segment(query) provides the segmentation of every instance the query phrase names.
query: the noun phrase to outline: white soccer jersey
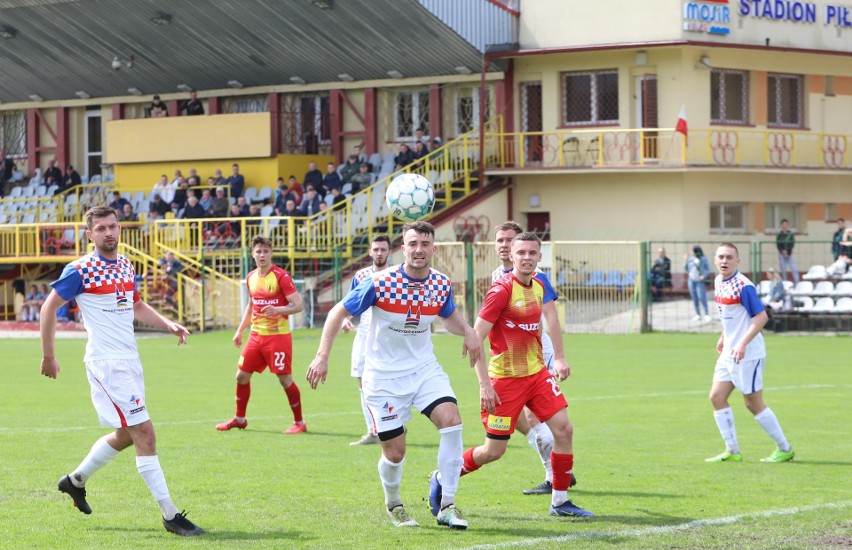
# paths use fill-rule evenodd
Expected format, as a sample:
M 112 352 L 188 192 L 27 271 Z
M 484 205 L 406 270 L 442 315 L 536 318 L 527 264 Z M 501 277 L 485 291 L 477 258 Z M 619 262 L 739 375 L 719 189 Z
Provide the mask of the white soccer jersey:
M 546 367 L 551 368 L 554 355 L 554 350 L 553 343 L 547 332 L 548 326 L 545 318 L 542 314 L 541 320 L 542 328 L 542 334 L 541 338 L 544 358 Z M 558 299 L 558 295 L 552 286 L 546 274 L 537 268 L 536 269 L 534 276 L 542 281 L 545 291 L 543 304 Z M 511 269 L 507 270 L 501 267 L 499 267 L 492 272 L 492 284 L 513 270 Z
M 356 338 L 361 339 L 365 341 L 369 328 L 372 315 L 372 309 L 370 308 L 361 313 L 356 332 Z M 350 287 L 350 291 L 355 289 L 362 281 L 371 277 L 375 272 L 375 268 L 373 264 L 356 272 L 352 279 Z
M 373 377 L 385 379 L 405 376 L 427 365 L 436 363 L 431 337 L 431 324 L 437 316 L 448 317 L 455 311 L 451 282 L 447 276 L 432 269 L 425 279 L 411 279 L 400 266 L 371 275 L 363 281 L 344 298 L 344 306 L 351 315 L 360 315 L 373 306 L 372 316 L 365 349 L 365 378 L 368 371 Z
M 96 251 L 66 265 L 58 280 L 50 284 L 65 301 L 76 299 L 83 316 L 88 338 L 84 361 L 104 359 L 126 359 L 139 358 L 133 327 L 135 302 L 140 299 L 136 288 L 134 267 L 126 257 L 119 255 L 116 261 L 100 257 Z
M 751 324 L 751 318 L 765 310 L 759 298 L 753 283 L 738 271 L 729 278 L 724 280 L 717 274 L 714 285 L 714 296 L 722 326 L 724 341 L 723 357 L 728 356 L 731 350 L 746 334 Z M 763 335 L 760 333 L 748 344 L 743 361 L 765 358 L 766 353 Z

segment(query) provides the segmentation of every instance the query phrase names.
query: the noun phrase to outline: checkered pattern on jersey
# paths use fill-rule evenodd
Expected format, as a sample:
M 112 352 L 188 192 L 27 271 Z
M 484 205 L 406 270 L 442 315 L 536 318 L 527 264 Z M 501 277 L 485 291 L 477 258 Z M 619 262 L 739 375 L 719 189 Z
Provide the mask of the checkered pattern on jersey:
M 431 270 L 428 278 L 424 281 L 415 281 L 407 278 L 398 270 L 381 273 L 373 276 L 377 298 L 376 306 L 381 307 L 385 304 L 395 310 L 401 307 L 415 307 L 420 306 L 429 310 L 422 310 L 422 314 L 431 315 L 436 314 L 446 302 L 450 295 L 452 287 L 451 282 L 447 276 L 437 271 Z
M 107 262 L 93 254 L 75 261 L 73 265 L 80 275 L 83 283 L 84 291 L 95 291 L 99 289 L 112 290 L 116 283 L 120 283 L 123 289 L 130 290 L 134 288 L 135 280 L 135 270 L 132 264 L 126 257 L 119 255 L 116 262 Z
M 716 302 L 722 304 L 732 304 L 741 303 L 741 295 L 744 287 L 750 284 L 741 278 L 741 275 L 738 273 L 725 281 L 721 281 L 719 284 L 715 285 L 714 296 Z
M 357 284 L 370 277 L 374 272 L 374 266 L 371 265 L 367 267 L 360 269 L 362 270 L 357 271 L 353 278 L 354 278 L 355 283 L 352 287 L 357 286 Z

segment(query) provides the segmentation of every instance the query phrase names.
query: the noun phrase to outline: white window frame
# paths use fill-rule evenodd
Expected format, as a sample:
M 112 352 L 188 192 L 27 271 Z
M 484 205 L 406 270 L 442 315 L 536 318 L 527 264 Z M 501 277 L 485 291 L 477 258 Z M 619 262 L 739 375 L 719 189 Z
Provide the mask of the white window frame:
M 461 135 L 477 129 L 479 121 L 481 90 L 481 86 L 463 86 L 456 88 L 455 93 L 454 109 L 455 113 L 455 127 L 456 135 Z M 472 98 L 472 110 L 470 124 L 470 129 L 464 129 L 461 123 L 464 123 L 461 106 L 461 100 L 464 98 Z M 491 87 L 486 86 L 485 91 L 485 121 L 488 121 L 491 117 L 490 109 L 492 102 L 490 97 Z
M 331 144 L 331 136 L 322 135 L 322 99 L 329 97 L 321 94 L 312 95 L 308 94 L 298 96 L 295 106 L 297 115 L 295 121 L 298 139 L 298 143 L 304 147 L 304 137 L 306 132 L 302 127 L 302 118 L 301 113 L 302 99 L 313 97 L 315 117 L 314 115 L 312 133 L 318 137 L 318 144 L 323 145 L 327 145 Z
M 429 112 L 429 92 L 428 88 L 416 88 L 397 91 L 394 97 L 393 119 L 394 121 L 394 133 L 396 141 L 410 141 L 414 136 L 422 117 L 421 110 L 424 110 L 428 118 Z M 399 111 L 400 101 L 405 96 L 410 96 L 412 108 L 411 116 L 412 124 L 410 135 L 403 135 L 399 118 Z M 426 97 L 427 105 L 421 107 L 420 102 L 420 97 Z M 428 133 L 428 124 L 424 132 L 424 139 L 429 138 Z
M 2 125 L 0 125 L 0 148 L 11 158 L 27 158 L 27 141 L 26 110 L 12 111 L 2 111 Z M 13 135 L 20 129 L 20 136 Z
M 789 229 L 795 233 L 799 231 L 799 213 L 802 205 L 795 203 L 767 203 L 765 206 L 765 232 L 770 233 L 776 233 L 781 230 L 780 223 L 782 219 L 787 219 L 789 223 Z M 789 209 L 792 208 L 792 213 L 789 212 L 785 213 L 781 209 Z
M 713 69 L 712 73 L 719 76 L 719 88 L 716 92 L 719 98 L 719 118 L 713 118 L 711 113 L 711 123 L 722 124 L 748 124 L 750 118 L 749 105 L 750 73 L 747 71 L 728 69 Z M 727 107 L 729 99 L 725 93 L 726 89 L 725 82 L 726 75 L 737 75 L 741 77 L 743 83 L 741 92 L 742 94 L 740 106 L 743 114 L 743 120 L 734 119 L 727 116 Z M 712 83 L 712 78 L 710 93 L 713 94 Z
M 100 157 L 99 166 L 104 164 L 104 157 L 103 150 L 97 151 L 90 150 L 89 121 L 92 118 L 96 118 L 100 121 L 101 129 L 101 149 L 103 149 L 105 135 L 103 127 L 103 112 L 98 108 L 97 110 L 86 110 L 84 117 L 84 155 L 85 159 L 84 166 L 85 170 L 84 174 L 90 179 L 94 174 L 89 173 L 90 158 L 95 157 Z M 103 174 L 103 168 L 99 173 Z
M 710 203 L 710 233 L 746 233 L 747 219 L 746 203 Z M 742 227 L 729 227 L 725 225 L 725 209 L 740 209 L 740 216 L 742 220 Z M 712 227 L 712 210 L 719 207 L 719 227 Z

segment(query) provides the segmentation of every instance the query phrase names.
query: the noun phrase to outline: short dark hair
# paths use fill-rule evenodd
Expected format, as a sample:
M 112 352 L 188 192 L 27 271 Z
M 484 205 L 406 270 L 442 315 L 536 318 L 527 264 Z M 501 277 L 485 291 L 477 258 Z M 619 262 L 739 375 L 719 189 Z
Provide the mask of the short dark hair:
M 161 99 L 159 95 L 154 95 L 152 99 L 157 100 Z
M 514 236 L 512 240 L 512 245 L 517 241 L 523 241 L 536 242 L 540 249 L 541 245 L 541 240 L 535 233 L 531 232 L 522 232 Z
M 402 234 L 404 235 L 409 230 L 413 230 L 417 233 L 431 235 L 434 239 L 435 231 L 434 227 L 431 223 L 424 221 L 417 221 L 405 224 L 402 228 Z
M 267 237 L 263 235 L 256 235 L 251 242 L 251 248 L 253 251 L 256 246 L 263 246 L 267 247 L 272 248 L 272 241 Z
M 495 234 L 500 231 L 510 231 L 508 230 L 514 231 L 519 234 L 524 232 L 520 224 L 513 221 L 509 220 L 495 227 Z
M 724 247 L 726 247 L 734 249 L 737 255 L 738 258 L 739 256 L 739 252 L 737 246 L 731 242 L 722 242 L 719 246 L 719 248 Z
M 789 223 L 789 220 L 785 218 L 780 221 L 781 224 L 785 223 Z
M 386 242 L 390 246 L 391 242 L 388 236 L 384 234 L 375 234 L 372 239 L 370 243 L 381 242 Z
M 100 206 L 96 206 L 91 208 L 86 212 L 85 217 L 87 227 L 90 231 L 92 229 L 94 220 L 104 218 L 111 216 L 116 216 L 115 210 L 111 207 L 107 205 L 102 205 Z

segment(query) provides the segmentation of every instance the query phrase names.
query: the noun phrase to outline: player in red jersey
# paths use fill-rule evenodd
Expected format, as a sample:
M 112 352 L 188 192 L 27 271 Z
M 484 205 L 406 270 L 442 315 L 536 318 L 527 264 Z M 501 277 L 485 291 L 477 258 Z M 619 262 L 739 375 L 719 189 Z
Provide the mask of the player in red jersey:
M 475 364 L 480 386 L 482 420 L 487 434 L 484 445 L 468 449 L 463 455 L 462 476 L 471 473 L 488 463 L 498 460 L 505 453 L 509 439 L 525 406 L 552 431 L 554 440 L 550 458 L 553 470 L 552 493 L 549 514 L 560 516 L 590 516 L 594 514 L 575 505 L 567 497 L 573 465 L 573 429 L 567 414 L 567 402 L 554 376 L 544 366 L 541 323 L 545 289 L 542 281 L 534 276 L 541 255 L 541 242 L 534 233 L 520 233 L 514 237 L 511 244 L 512 270 L 493 284 L 488 291 L 474 326 L 477 336 L 484 340 L 487 335 L 491 348 L 491 358 L 487 370 L 482 357 Z M 442 490 L 434 475 L 430 488 L 430 507 Z M 556 378 L 563 381 L 568 375 L 567 365 L 561 361 L 555 367 Z
M 217 430 L 226 431 L 235 428 L 244 429 L 247 425 L 246 412 L 251 390 L 250 382 L 253 372 L 263 372 L 267 367 L 276 374 L 285 391 L 294 416 L 294 424 L 282 433 L 293 434 L 305 432 L 306 428 L 302 415 L 299 389 L 292 378 L 292 342 L 288 317 L 303 310 L 302 300 L 288 271 L 272 264 L 272 243 L 268 238 L 258 235 L 251 242 L 252 255 L 258 267 L 245 278 L 250 298 L 241 322 L 233 338 L 234 345 L 242 347 L 242 333 L 251 322 L 252 328 L 251 333 L 237 365 L 236 414 L 234 418 L 216 426 Z

